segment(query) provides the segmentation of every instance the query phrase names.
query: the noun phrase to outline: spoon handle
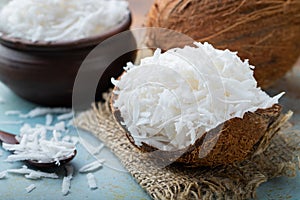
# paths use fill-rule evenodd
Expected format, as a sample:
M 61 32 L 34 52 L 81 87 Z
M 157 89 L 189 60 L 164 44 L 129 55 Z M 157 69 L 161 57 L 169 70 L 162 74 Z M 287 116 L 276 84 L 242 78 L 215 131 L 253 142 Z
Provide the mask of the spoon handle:
M 8 133 L 4 131 L 1 131 L 0 129 L 0 141 L 10 144 L 17 144 L 19 143 L 15 137 L 15 135 L 13 134 Z

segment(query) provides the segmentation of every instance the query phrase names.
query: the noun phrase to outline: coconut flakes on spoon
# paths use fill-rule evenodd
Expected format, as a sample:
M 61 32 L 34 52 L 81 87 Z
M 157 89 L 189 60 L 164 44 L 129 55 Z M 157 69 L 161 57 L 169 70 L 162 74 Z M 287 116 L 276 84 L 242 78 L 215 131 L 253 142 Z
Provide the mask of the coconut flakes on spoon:
M 47 130 L 43 127 L 38 127 L 32 128 L 30 125 L 26 124 L 20 129 L 20 136 L 16 138 L 19 142 L 19 144 L 11 144 L 3 143 L 2 145 L 5 150 L 13 151 L 13 154 L 9 155 L 6 160 L 10 162 L 17 161 L 29 160 L 33 160 L 37 161 L 41 163 L 47 163 L 54 162 L 58 165 L 60 164 L 59 161 L 74 154 L 75 146 L 73 143 L 65 141 L 60 141 L 60 133 L 54 130 L 52 138 L 48 139 L 46 137 Z

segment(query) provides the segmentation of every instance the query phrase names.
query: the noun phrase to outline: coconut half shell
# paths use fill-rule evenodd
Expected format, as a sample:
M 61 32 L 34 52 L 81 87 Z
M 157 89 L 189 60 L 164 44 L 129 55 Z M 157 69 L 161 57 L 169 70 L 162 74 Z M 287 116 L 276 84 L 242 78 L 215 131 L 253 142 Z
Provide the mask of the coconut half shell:
M 209 166 L 226 165 L 245 160 L 254 150 L 255 143 L 256 145 L 267 131 L 271 124 L 279 118 L 281 111 L 281 105 L 276 104 L 269 108 L 265 109 L 259 109 L 254 112 L 248 112 L 244 114 L 243 118 L 233 118 L 227 121 L 198 138 L 194 144 L 186 148 L 175 151 L 163 151 L 142 142 L 142 146 L 136 146 L 134 139 L 125 126 L 120 123 L 123 121 L 120 111 L 113 106 L 113 102 L 118 98 L 113 92 L 110 101 L 110 105 L 114 118 L 125 131 L 127 136 L 131 143 L 143 152 L 148 152 L 150 158 L 166 163 L 177 162 L 187 164 L 191 166 Z
M 221 1 L 217 0 L 203 1 L 179 0 L 155 0 L 149 12 L 145 26 L 150 27 L 159 27 L 174 30 L 185 34 L 199 42 L 208 42 L 218 49 L 227 49 L 238 52 L 239 57 L 250 60 L 250 64 L 255 66 L 254 75 L 260 87 L 266 88 L 272 85 L 278 79 L 284 75 L 295 63 L 300 55 L 300 0 L 282 0 L 274 1 L 264 0 L 260 1 L 254 0 L 225 0 Z M 164 38 L 169 36 L 160 36 L 148 42 L 150 46 L 158 46 L 164 42 Z

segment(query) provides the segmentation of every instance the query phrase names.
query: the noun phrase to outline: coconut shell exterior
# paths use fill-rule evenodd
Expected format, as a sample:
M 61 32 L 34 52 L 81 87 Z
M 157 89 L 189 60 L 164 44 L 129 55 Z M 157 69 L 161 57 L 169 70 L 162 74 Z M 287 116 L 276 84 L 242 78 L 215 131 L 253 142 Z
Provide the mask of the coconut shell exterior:
M 264 0 L 260 1 L 256 0 L 213 0 L 207 1 L 201 0 L 197 1 L 193 0 L 155 0 L 153 5 L 150 10 L 147 19 L 146 26 L 151 27 L 161 27 L 171 29 L 183 33 L 200 42 L 210 42 L 215 48 L 222 49 L 229 49 L 232 51 L 237 51 L 239 56 L 243 59 L 249 59 L 250 64 L 255 65 L 254 75 L 258 82 L 259 86 L 266 88 L 272 85 L 275 81 L 281 77 L 292 67 L 299 57 L 300 53 L 300 0 L 280 0 L 274 1 Z M 158 43 L 149 45 L 153 46 L 159 46 L 160 38 L 156 38 L 151 42 Z
M 190 166 L 211 166 L 226 165 L 245 160 L 255 149 L 255 145 L 259 142 L 273 122 L 279 118 L 281 111 L 281 105 L 276 104 L 269 108 L 265 109 L 259 109 L 253 113 L 254 112 L 246 112 L 242 118 L 233 118 L 227 121 L 198 138 L 194 144 L 184 149 L 181 149 L 177 151 L 162 151 L 145 143 L 140 146 L 135 145 L 134 139 L 130 134 L 125 126 L 119 123 L 123 121 L 120 111 L 113 106 L 113 103 L 117 96 L 113 94 L 111 98 L 110 105 L 114 118 L 125 131 L 127 137 L 133 145 L 140 149 L 143 152 L 154 152 L 149 154 L 150 158 L 162 163 L 169 163 L 176 162 L 186 164 Z

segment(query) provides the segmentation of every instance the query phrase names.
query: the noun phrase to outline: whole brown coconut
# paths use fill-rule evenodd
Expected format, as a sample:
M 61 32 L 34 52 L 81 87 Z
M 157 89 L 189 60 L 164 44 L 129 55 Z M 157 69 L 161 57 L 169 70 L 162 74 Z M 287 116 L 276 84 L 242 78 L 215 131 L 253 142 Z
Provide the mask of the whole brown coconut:
M 202 42 L 207 41 L 219 49 L 229 49 L 233 51 L 237 51 L 239 56 L 243 59 L 249 59 L 251 64 L 255 66 L 255 77 L 261 87 L 266 88 L 272 85 L 275 81 L 281 77 L 291 68 L 298 58 L 300 54 L 300 0 L 278 0 L 274 1 L 264 0 L 212 0 L 208 1 L 200 0 L 155 0 L 155 1 L 149 12 L 146 26 L 155 27 L 161 27 L 175 30 L 188 35 L 197 41 Z M 156 42 L 159 42 L 159 38 L 156 38 Z
M 118 97 L 112 93 L 110 105 L 114 118 L 125 131 L 127 136 L 131 143 L 143 152 L 153 152 L 149 154 L 150 158 L 167 163 L 177 162 L 187 164 L 191 166 L 209 166 L 226 165 L 245 160 L 254 150 L 254 147 L 266 133 L 271 124 L 279 118 L 281 111 L 281 105 L 276 104 L 269 108 L 265 109 L 259 109 L 253 113 L 249 112 L 245 113 L 242 119 L 240 118 L 233 118 L 227 121 L 198 138 L 194 144 L 184 149 L 181 149 L 177 151 L 162 151 L 145 143 L 140 146 L 135 145 L 134 139 L 125 126 L 120 123 L 123 121 L 120 111 L 113 106 L 113 103 Z

